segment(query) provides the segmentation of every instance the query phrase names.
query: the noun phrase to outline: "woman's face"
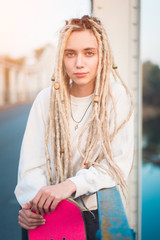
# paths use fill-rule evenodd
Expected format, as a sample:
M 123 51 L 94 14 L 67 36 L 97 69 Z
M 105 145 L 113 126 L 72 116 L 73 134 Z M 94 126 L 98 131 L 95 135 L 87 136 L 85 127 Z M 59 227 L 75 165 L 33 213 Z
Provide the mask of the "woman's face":
M 92 31 L 88 30 L 85 30 L 81 31 L 76 31 L 72 32 L 66 43 L 66 45 L 64 53 L 64 66 L 65 70 L 72 81 L 72 90 L 80 90 L 86 89 L 90 90 L 89 93 L 93 92 L 94 88 L 94 84 L 97 73 L 98 63 L 98 44 L 96 38 L 92 32 Z

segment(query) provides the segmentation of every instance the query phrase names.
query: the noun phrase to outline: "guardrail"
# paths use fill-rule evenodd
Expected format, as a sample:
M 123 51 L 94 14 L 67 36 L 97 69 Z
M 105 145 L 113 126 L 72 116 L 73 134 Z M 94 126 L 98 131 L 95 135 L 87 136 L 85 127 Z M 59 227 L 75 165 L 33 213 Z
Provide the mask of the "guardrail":
M 125 211 L 122 202 L 119 192 L 116 187 L 112 187 L 114 188 L 103 189 L 97 192 L 98 205 L 99 217 L 100 228 L 97 232 L 97 239 L 100 240 L 133 240 L 135 239 L 135 235 L 134 230 L 130 229 Z

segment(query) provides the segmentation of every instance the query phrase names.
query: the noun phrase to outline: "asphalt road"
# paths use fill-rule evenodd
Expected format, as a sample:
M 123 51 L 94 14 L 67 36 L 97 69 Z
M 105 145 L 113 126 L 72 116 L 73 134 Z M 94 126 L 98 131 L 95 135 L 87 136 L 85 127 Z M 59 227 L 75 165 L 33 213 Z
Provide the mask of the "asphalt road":
M 21 229 L 18 224 L 18 212 L 20 207 L 14 195 L 14 191 L 17 180 L 17 174 L 19 158 L 20 147 L 23 136 L 28 115 L 31 106 L 30 104 L 26 104 L 3 110 L 0 110 L 0 197 L 0 240 L 21 240 Z

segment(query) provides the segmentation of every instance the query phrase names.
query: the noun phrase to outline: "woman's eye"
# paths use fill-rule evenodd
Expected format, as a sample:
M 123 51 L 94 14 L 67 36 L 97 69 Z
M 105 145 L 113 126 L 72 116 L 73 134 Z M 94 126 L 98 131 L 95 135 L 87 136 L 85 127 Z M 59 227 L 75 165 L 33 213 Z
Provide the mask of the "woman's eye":
M 70 52 L 66 53 L 66 56 L 71 57 L 75 56 L 74 55 L 74 53 L 73 52 Z
M 87 54 L 85 55 L 89 56 L 93 56 L 95 54 L 91 51 L 89 51 L 85 53 Z

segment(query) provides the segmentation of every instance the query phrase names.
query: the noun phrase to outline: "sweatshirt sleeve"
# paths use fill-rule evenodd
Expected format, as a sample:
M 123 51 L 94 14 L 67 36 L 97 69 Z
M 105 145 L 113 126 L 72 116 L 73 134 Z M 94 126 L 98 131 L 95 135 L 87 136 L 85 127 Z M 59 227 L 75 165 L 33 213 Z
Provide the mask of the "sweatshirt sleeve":
M 48 103 L 42 103 L 41 98 L 48 93 L 43 91 L 39 93 L 33 104 L 30 112 L 23 139 L 21 148 L 19 164 L 18 175 L 18 182 L 15 190 L 15 194 L 18 201 L 21 205 L 29 201 L 34 198 L 34 197 L 41 187 L 47 185 L 46 172 L 46 159 L 45 155 L 44 142 L 45 124 L 47 113 Z M 44 106 L 46 110 L 46 115 L 45 117 L 44 110 Z
M 120 169 L 123 175 L 125 180 L 127 180 L 129 174 L 131 169 L 133 160 L 134 142 L 134 132 L 133 117 L 133 113 L 128 122 L 120 129 L 118 133 L 114 138 L 111 145 L 113 157 L 114 160 Z M 99 167 L 92 166 L 88 169 L 79 170 L 75 176 L 69 179 L 74 182 L 77 188 L 74 198 L 76 198 L 82 195 L 89 195 L 94 193 L 103 188 L 109 188 L 115 186 L 116 182 L 112 178 L 106 171 Z M 120 126 L 123 121 L 125 120 L 128 115 L 130 108 L 130 101 L 129 97 L 124 88 L 120 85 L 114 89 L 114 93 L 116 100 L 117 122 L 117 126 Z M 114 112 L 112 107 L 110 113 L 110 132 L 113 132 L 114 124 Z M 106 168 L 108 169 L 107 161 L 103 158 L 100 163 Z

